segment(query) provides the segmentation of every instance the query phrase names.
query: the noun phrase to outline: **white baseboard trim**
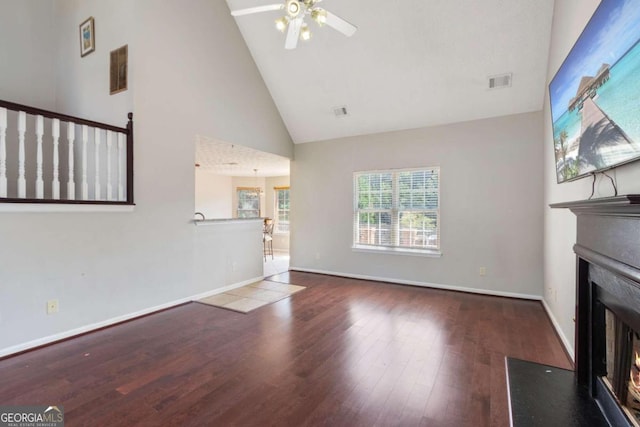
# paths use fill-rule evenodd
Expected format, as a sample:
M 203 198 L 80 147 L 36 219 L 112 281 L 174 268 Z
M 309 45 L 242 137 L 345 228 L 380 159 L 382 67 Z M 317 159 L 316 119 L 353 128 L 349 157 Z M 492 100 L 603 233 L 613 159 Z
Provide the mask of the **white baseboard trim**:
M 106 327 L 129 320 L 192 301 L 201 299 L 213 295 L 217 294 L 263 280 L 265 276 L 259 276 L 254 278 L 198 294 L 176 300 L 135 312 L 112 318 L 63 332 L 2 349 L 0 349 L 0 357 L 4 357 L 58 341 Z
M 541 301 L 543 297 L 535 295 L 499 291 L 473 288 L 469 287 L 456 286 L 398 279 L 372 276 L 329 271 L 296 267 L 290 265 L 289 270 L 296 271 L 322 274 L 336 276 L 381 282 L 386 282 L 395 284 L 408 285 L 446 290 L 457 291 L 485 295 L 532 300 Z
M 565 349 L 565 350 L 570 357 L 573 362 L 575 362 L 575 355 L 572 343 L 568 340 L 552 312 L 552 311 L 543 298 L 541 301 L 544 308 L 551 322 Z
M 212 290 L 189 297 L 187 300 L 195 301 L 201 299 L 214 295 L 226 292 L 227 291 L 248 285 L 257 282 L 264 280 L 264 276 L 257 276 L 257 277 L 233 284 Z M 174 305 L 181 304 L 179 303 Z

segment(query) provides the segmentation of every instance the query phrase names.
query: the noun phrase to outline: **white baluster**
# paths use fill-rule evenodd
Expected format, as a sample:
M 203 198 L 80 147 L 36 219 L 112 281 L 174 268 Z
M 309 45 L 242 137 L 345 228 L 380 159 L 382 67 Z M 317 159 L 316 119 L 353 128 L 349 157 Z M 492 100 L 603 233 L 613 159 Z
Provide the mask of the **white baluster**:
M 101 200 L 100 175 L 100 167 L 99 169 L 100 161 L 99 156 L 100 142 L 101 144 L 100 137 L 100 129 L 94 128 L 95 162 L 95 166 L 94 164 L 95 169 L 94 188 L 94 200 Z
M 19 148 L 18 180 L 18 198 L 26 198 L 26 189 L 25 166 L 25 143 L 26 121 L 26 113 L 21 111 L 20 111 L 18 115 L 18 126 Z
M 36 199 L 43 199 L 44 197 L 43 165 L 42 142 L 44 131 L 44 117 L 39 114 L 36 118 L 36 127 L 37 149 L 37 160 L 36 187 Z
M 74 151 L 75 129 L 75 125 L 73 122 L 69 122 L 67 128 L 68 150 L 68 172 L 67 195 L 67 200 L 75 200 L 75 188 L 74 165 Z
M 53 148 L 53 170 L 52 193 L 52 199 L 56 200 L 60 199 L 60 193 L 59 170 L 59 145 L 60 127 L 60 123 L 59 119 L 53 119 L 52 124 Z
M 6 140 L 7 118 L 7 108 L 0 108 L 0 197 L 7 197 L 7 188 L 6 165 Z
M 118 166 L 118 201 L 125 201 L 123 179 L 124 174 L 123 165 L 123 153 L 124 139 L 125 135 L 121 133 L 118 133 L 118 148 L 117 152 Z
M 82 200 L 88 200 L 88 193 L 87 170 L 87 154 L 88 132 L 88 126 L 83 124 L 82 129 L 82 189 Z
M 107 133 L 107 200 L 113 200 L 112 177 L 111 156 L 112 146 L 113 132 L 109 130 Z

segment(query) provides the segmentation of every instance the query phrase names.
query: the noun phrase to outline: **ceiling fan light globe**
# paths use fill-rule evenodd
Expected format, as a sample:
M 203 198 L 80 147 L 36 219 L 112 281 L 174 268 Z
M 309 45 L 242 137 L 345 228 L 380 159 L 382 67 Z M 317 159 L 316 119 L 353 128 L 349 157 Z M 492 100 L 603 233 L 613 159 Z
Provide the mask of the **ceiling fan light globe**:
M 327 14 L 325 10 L 320 8 L 316 8 L 311 11 L 311 18 L 320 26 L 322 26 L 326 24 L 327 16 Z
M 278 31 L 284 32 L 287 28 L 287 26 L 289 22 L 288 18 L 286 16 L 275 20 L 275 24 Z
M 300 38 L 304 41 L 306 41 L 310 39 L 311 37 L 311 33 L 309 27 L 305 24 L 304 24 L 301 29 L 300 32 Z

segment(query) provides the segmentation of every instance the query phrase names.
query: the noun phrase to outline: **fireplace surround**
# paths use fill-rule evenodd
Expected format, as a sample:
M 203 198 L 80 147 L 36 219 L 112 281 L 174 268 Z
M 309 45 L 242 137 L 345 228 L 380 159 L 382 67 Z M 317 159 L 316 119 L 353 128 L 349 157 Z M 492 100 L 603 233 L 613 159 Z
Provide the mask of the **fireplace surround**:
M 614 426 L 640 426 L 640 195 L 627 195 L 591 200 L 552 204 L 551 208 L 569 208 L 577 217 L 577 241 L 573 248 L 577 259 L 575 349 L 575 377 L 577 386 L 585 388 L 596 403 L 609 423 Z

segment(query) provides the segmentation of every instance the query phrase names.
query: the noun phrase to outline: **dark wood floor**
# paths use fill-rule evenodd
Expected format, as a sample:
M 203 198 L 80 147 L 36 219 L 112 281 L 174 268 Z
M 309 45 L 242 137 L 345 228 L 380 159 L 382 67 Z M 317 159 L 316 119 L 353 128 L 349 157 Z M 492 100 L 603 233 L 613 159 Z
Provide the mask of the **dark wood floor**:
M 84 336 L 0 361 L 0 405 L 56 404 L 64 406 L 66 426 L 135 425 L 249 426 L 253 425 L 406 426 L 505 426 L 509 424 L 504 362 L 505 355 L 568 368 L 570 364 L 540 304 L 535 302 L 387 284 L 293 272 L 275 276 L 275 280 L 309 287 L 303 292 L 245 315 L 197 303 L 188 304 Z

